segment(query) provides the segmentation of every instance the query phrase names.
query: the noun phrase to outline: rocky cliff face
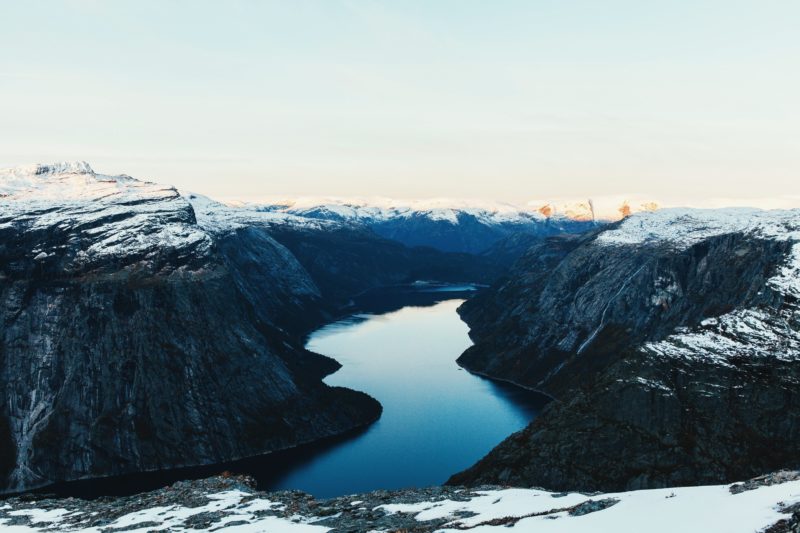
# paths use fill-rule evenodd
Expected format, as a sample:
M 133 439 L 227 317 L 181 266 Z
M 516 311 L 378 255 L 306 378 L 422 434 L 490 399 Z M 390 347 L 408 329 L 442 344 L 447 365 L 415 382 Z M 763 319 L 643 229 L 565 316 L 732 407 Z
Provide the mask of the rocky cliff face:
M 345 304 L 355 295 L 374 288 L 423 280 L 434 280 L 444 282 L 462 282 L 489 283 L 498 278 L 508 265 L 508 261 L 498 261 L 493 257 L 441 251 L 428 247 L 409 247 L 397 241 L 380 236 L 367 227 L 345 221 L 310 218 L 284 213 L 265 211 L 260 208 L 232 207 L 195 195 L 187 195 L 195 209 L 201 226 L 215 233 L 228 233 L 237 228 L 260 228 L 288 249 L 314 281 L 322 297 L 323 306 L 331 313 Z
M 287 447 L 366 424 L 379 416 L 380 406 L 366 395 L 323 385 L 319 378 L 337 367 L 334 361 L 306 352 L 291 330 L 321 299 L 318 287 L 295 257 L 261 228 L 239 227 L 213 233 L 197 224 L 193 207 L 173 189 L 124 177 L 96 175 L 85 163 L 11 169 L 0 174 L 0 474 L 0 491 L 21 490 L 55 481 L 221 461 Z
M 411 246 L 428 246 L 445 251 L 464 252 L 476 254 L 484 253 L 497 243 L 512 235 L 519 234 L 539 238 L 564 233 L 579 233 L 595 226 L 593 221 L 580 221 L 564 218 L 521 217 L 514 220 L 496 221 L 482 217 L 478 214 L 463 211 L 454 213 L 453 219 L 432 219 L 424 214 L 415 214 L 405 217 L 377 222 L 371 226 L 376 233 Z
M 507 280 L 462 307 L 463 315 L 471 326 L 476 344 L 458 360 L 466 368 L 547 392 L 557 399 L 531 426 L 503 442 L 476 466 L 453 477 L 452 483 L 494 481 L 561 489 L 613 490 L 726 481 L 800 463 L 800 401 L 796 392 L 800 373 L 800 288 L 799 265 L 800 212 L 720 211 L 675 211 L 637 215 L 611 228 L 578 238 L 552 240 L 530 251 Z

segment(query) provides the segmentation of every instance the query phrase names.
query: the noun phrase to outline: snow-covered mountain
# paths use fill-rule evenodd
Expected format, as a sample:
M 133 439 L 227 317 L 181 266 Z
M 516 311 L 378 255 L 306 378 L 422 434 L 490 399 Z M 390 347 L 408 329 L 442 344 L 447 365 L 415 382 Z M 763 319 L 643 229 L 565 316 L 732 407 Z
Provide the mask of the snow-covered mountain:
M 392 219 L 424 216 L 432 220 L 448 221 L 456 225 L 461 214 L 471 215 L 485 224 L 525 223 L 532 221 L 542 222 L 548 219 L 567 219 L 577 221 L 612 222 L 638 212 L 658 210 L 660 206 L 657 202 L 646 200 L 638 196 L 611 196 L 592 199 L 563 198 L 546 200 L 532 200 L 523 205 L 504 202 L 470 199 L 448 198 L 416 199 L 409 200 L 378 197 L 367 198 L 325 197 L 268 197 L 245 200 L 234 198 L 223 199 L 224 203 L 231 206 L 255 208 L 272 211 L 332 220 L 369 222 L 373 223 Z
M 300 335 L 289 333 L 319 319 L 324 305 L 318 286 L 294 255 L 270 236 L 266 228 L 253 226 L 241 231 L 213 231 L 198 224 L 193 207 L 175 189 L 122 176 L 97 175 L 85 162 L 21 167 L 0 172 L 0 432 L 0 492 L 24 490 L 57 481 L 216 462 L 261 453 L 336 434 L 371 422 L 381 413 L 379 404 L 365 395 L 324 385 L 320 377 L 336 368 L 336 362 L 304 351 Z
M 159 184 L 94 172 L 87 163 L 22 166 L 0 172 L 0 492 L 26 490 L 53 482 L 218 462 L 273 451 L 347 431 L 375 421 L 381 406 L 363 393 L 325 386 L 320 379 L 337 368 L 337 362 L 303 350 L 303 335 L 348 304 L 353 296 L 375 287 L 412 282 L 418 279 L 486 283 L 496 278 L 497 268 L 484 258 L 407 247 L 344 223 L 230 207 Z
M 507 439 L 474 467 L 450 479 L 454 483 L 497 482 L 589 490 L 615 490 L 728 481 L 798 464 L 800 457 L 800 298 L 800 210 L 735 209 L 716 210 L 672 209 L 636 214 L 618 223 L 578 237 L 555 239 L 533 246 L 508 274 L 507 281 L 473 298 L 460 309 L 476 342 L 458 361 L 474 371 L 543 391 L 558 399 L 524 431 Z
M 59 244 L 60 248 L 49 248 L 46 240 L 29 252 L 42 261 L 56 256 L 75 267 L 108 256 L 131 256 L 146 255 L 165 246 L 185 249 L 195 255 L 207 253 L 211 239 L 196 225 L 193 210 L 174 188 L 137 180 L 127 176 L 110 176 L 94 173 L 86 162 L 67 162 L 50 165 L 33 165 L 0 170 L 0 200 L 2 207 L 0 214 L 0 229 L 21 228 L 33 232 L 63 231 L 68 227 L 76 228 L 76 238 L 92 243 L 86 247 L 72 248 Z
M 309 217 L 345 221 L 356 221 L 374 223 L 400 218 L 424 216 L 432 220 L 446 221 L 456 225 L 460 214 L 468 214 L 486 224 L 523 223 L 534 220 L 543 221 L 548 217 L 535 210 L 522 208 L 508 203 L 485 201 L 443 198 L 422 200 L 402 200 L 383 198 L 349 198 L 300 197 L 296 198 L 266 200 L 256 204 L 245 202 L 227 202 L 232 205 L 257 205 L 264 210 L 288 213 Z
M 504 273 L 503 281 L 461 307 L 475 343 L 459 360 L 468 369 L 544 391 L 557 398 L 529 428 L 509 438 L 475 467 L 452 478 L 459 483 L 491 482 L 606 491 L 725 482 L 797 465 L 800 443 L 800 211 L 648 209 L 613 223 L 574 219 L 595 211 L 561 206 L 544 213 L 486 204 L 480 207 L 437 202 L 412 206 L 228 204 L 129 177 L 99 175 L 83 162 L 0 170 L 0 446 L 0 491 L 29 488 L 53 481 L 218 461 L 293 445 L 365 424 L 377 416 L 379 405 L 352 391 L 328 389 L 319 379 L 336 365 L 302 350 L 302 334 L 367 289 L 425 279 L 490 283 Z M 498 267 L 488 256 L 516 256 L 528 249 L 510 272 Z M 447 253 L 427 247 L 409 248 L 401 243 L 471 251 L 491 250 L 479 255 Z M 595 516 L 614 515 L 622 502 Z
M 297 223 L 302 220 L 326 221 L 366 228 L 384 237 L 398 241 L 409 246 L 426 246 L 445 251 L 475 253 L 485 252 L 498 242 L 515 234 L 525 234 L 539 238 L 562 233 L 579 233 L 602 223 L 594 218 L 588 203 L 585 211 L 576 206 L 572 211 L 556 212 L 554 208 L 539 209 L 525 208 L 503 203 L 445 199 L 406 201 L 383 199 L 300 198 L 266 201 L 260 203 L 229 201 L 226 205 L 240 209 L 243 213 L 264 212 L 274 217 L 275 223 L 282 217 L 285 223 Z

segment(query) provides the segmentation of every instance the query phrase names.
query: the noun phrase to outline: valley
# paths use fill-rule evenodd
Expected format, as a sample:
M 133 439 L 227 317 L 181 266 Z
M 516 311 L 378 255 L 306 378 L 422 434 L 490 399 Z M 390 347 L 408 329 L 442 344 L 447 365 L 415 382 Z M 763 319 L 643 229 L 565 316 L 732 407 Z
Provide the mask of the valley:
M 700 485 L 722 486 L 765 475 L 789 484 L 800 463 L 799 342 L 797 244 L 800 240 L 799 211 L 664 209 L 633 214 L 620 221 L 552 219 L 538 215 L 450 208 L 357 212 L 326 208 L 300 212 L 266 205 L 233 205 L 126 176 L 101 176 L 84 162 L 13 168 L 0 172 L 0 318 L 3 324 L 0 355 L 0 491 L 14 494 L 46 501 L 46 495 L 126 498 L 167 485 L 205 487 L 203 479 L 226 470 L 255 478 L 245 483 L 249 491 L 300 489 L 322 498 L 385 490 L 387 504 L 401 504 L 405 498 L 449 497 L 477 487 L 538 487 L 557 493 L 611 494 Z M 769 503 L 796 522 L 793 499 Z

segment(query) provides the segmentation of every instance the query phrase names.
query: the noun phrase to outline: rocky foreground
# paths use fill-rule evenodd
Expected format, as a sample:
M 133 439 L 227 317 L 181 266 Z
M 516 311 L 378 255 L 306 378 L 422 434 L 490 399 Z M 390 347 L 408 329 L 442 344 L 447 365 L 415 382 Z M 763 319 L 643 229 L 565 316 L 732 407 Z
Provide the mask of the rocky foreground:
M 508 531 L 578 532 L 587 531 L 641 532 L 792 532 L 800 529 L 800 472 L 785 471 L 732 485 L 674 488 L 606 494 L 555 493 L 534 489 L 517 489 L 487 486 L 477 488 L 441 487 L 395 491 L 381 491 L 322 500 L 298 491 L 266 493 L 256 491 L 249 478 L 227 475 L 201 480 L 183 482 L 149 493 L 128 497 L 91 500 L 49 498 L 31 494 L 0 501 L 0 529 L 13 533 L 53 531 L 109 532 L 152 531 L 204 531 L 289 533 L 356 532 Z

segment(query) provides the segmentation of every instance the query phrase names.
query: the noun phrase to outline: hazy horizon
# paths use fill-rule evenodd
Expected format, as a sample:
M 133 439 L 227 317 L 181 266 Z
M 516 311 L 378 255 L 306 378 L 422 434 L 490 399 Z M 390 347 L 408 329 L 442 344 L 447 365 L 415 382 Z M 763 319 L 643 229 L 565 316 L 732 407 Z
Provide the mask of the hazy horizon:
M 523 204 L 534 199 L 636 196 L 671 205 L 800 205 L 800 36 L 796 31 L 800 3 L 784 0 L 763 4 L 733 0 L 675 1 L 666 6 L 619 0 L 599 4 L 585 0 L 567 4 L 551 1 L 456 2 L 313 1 L 283 2 L 104 2 L 93 0 L 53 0 L 0 5 L 4 28 L 0 43 L 9 53 L 0 56 L 0 167 L 85 159 L 98 171 L 167 183 L 216 198 L 300 196 L 423 198 L 480 198 Z

